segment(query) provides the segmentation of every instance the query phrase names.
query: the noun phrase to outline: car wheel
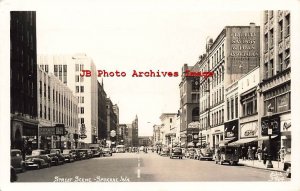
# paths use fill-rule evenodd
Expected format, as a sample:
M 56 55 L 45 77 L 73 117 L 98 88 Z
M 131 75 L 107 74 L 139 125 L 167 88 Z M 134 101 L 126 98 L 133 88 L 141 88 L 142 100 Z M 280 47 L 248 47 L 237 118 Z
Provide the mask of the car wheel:
M 291 167 L 288 167 L 287 171 L 286 169 L 286 176 L 287 178 L 291 178 Z

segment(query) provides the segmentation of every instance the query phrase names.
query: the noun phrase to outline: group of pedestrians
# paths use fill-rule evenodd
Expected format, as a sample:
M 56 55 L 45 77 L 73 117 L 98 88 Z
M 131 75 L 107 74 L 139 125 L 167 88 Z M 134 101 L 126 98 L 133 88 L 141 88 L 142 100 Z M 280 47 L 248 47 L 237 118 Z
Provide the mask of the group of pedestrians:
M 243 146 L 241 149 L 241 154 L 242 160 L 258 160 L 259 162 L 263 161 L 263 164 L 266 164 L 266 162 L 268 159 L 268 152 L 269 152 L 267 147 L 264 147 L 262 150 L 259 146 L 256 150 L 256 147 L 247 146 L 249 147 L 247 148 Z M 284 162 L 284 158 L 286 154 L 285 148 L 283 146 L 279 151 L 278 153 L 280 157 L 281 162 Z

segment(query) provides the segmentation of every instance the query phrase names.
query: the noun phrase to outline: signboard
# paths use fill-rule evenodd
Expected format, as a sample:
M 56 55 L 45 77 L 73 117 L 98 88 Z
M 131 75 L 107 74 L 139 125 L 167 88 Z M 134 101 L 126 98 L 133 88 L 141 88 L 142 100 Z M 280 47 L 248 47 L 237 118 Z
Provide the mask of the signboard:
M 269 128 L 268 131 L 268 135 L 272 135 L 272 128 Z
M 258 26 L 245 27 L 227 27 L 226 30 L 227 50 L 224 52 L 227 53 L 227 65 L 226 69 L 227 73 L 230 77 L 228 84 L 230 84 L 235 81 L 239 79 L 242 75 L 247 73 L 259 65 L 260 61 L 260 30 Z
M 267 118 L 263 118 L 261 122 L 262 132 L 262 136 L 266 136 L 270 134 L 268 134 L 268 129 L 271 128 L 272 130 L 272 134 L 278 135 L 280 132 L 280 118 L 278 117 L 274 117 L 269 119 Z
M 258 122 L 251 122 L 249 123 L 241 124 L 240 132 L 241 131 L 240 137 L 243 138 L 258 137 Z
M 43 127 L 39 127 L 39 136 L 50 136 L 55 135 L 55 127 L 51 126 L 45 126 Z
M 55 127 L 55 135 L 64 135 L 65 133 L 65 125 L 63 124 L 56 124 Z
M 289 119 L 287 120 L 281 121 L 281 132 L 290 131 L 291 131 L 291 120 Z
M 235 120 L 225 123 L 225 130 L 224 128 L 225 135 L 225 139 L 228 138 L 237 138 L 238 136 L 238 120 Z
M 114 130 L 112 130 L 110 134 L 111 137 L 115 137 L 116 135 L 116 131 Z
M 87 135 L 80 135 L 81 140 L 82 139 L 87 138 Z

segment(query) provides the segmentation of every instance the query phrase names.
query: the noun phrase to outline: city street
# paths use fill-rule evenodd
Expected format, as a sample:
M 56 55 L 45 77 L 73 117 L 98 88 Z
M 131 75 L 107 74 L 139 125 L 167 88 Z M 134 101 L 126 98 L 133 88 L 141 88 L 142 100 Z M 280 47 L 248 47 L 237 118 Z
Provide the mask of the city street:
M 182 160 L 178 159 L 171 159 L 168 157 L 164 157 L 152 152 L 148 153 L 141 152 L 140 154 L 132 153 L 114 153 L 112 157 L 103 157 L 80 161 L 38 170 L 30 170 L 24 173 L 18 174 L 18 182 L 101 182 L 156 182 L 189 181 L 272 181 L 272 171 L 252 168 L 240 165 L 239 166 L 219 165 L 215 164 L 214 161 L 201 161 L 183 158 Z

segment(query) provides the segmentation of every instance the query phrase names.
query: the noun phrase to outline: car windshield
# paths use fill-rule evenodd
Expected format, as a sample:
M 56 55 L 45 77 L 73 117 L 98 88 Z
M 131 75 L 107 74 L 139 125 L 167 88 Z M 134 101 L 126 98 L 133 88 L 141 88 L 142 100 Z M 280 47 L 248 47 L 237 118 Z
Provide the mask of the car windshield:
M 110 149 L 108 148 L 104 148 L 104 151 L 110 151 Z
M 182 151 L 181 148 L 175 148 L 174 147 L 173 152 L 181 152 Z
M 11 156 L 20 156 L 21 154 L 21 152 L 19 151 L 11 151 Z

